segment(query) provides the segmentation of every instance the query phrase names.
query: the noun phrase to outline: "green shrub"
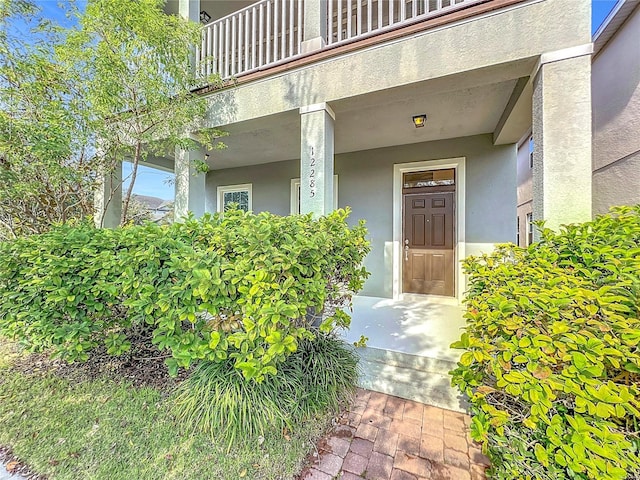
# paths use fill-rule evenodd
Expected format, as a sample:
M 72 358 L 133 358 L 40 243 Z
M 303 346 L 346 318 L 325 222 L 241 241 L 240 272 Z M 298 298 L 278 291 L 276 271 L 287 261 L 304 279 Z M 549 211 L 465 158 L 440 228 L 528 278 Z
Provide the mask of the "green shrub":
M 90 225 L 62 226 L 44 234 L 0 243 L 0 334 L 19 340 L 33 351 L 53 348 L 56 355 L 70 361 L 85 360 L 97 345 L 106 344 L 109 353 L 116 355 L 128 350 L 134 332 L 151 331 L 154 344 L 172 354 L 167 363 L 172 374 L 198 360 L 221 361 L 229 358 L 247 379 L 262 380 L 266 375 L 275 374 L 277 365 L 295 350 L 301 340 L 314 338 L 307 312 L 323 310 L 324 306 L 349 306 L 352 293 L 360 289 L 368 274 L 361 264 L 369 249 L 362 224 L 351 228 L 346 223 L 348 212 L 340 210 L 317 220 L 304 216 L 279 217 L 266 213 L 255 215 L 234 211 L 168 226 L 149 225 L 97 230 Z M 349 327 L 350 316 L 341 308 L 333 308 L 323 319 L 319 330 L 327 332 L 336 327 Z
M 508 244 L 500 246 L 492 254 L 466 260 L 464 264 L 469 280 L 467 296 L 467 329 L 452 347 L 465 349 L 451 381 L 470 397 L 472 415 L 471 433 L 474 439 L 482 442 L 492 461 L 492 478 L 507 479 L 621 479 L 639 473 L 638 440 L 640 412 L 640 206 L 617 208 L 591 222 L 563 227 L 558 234 L 544 228 L 541 241 L 525 250 Z
M 315 416 L 338 411 L 339 407 L 353 395 L 358 375 L 357 368 L 357 357 L 354 351 L 332 335 L 318 334 L 315 340 L 304 339 L 300 342 L 298 350 L 279 365 L 278 375 L 265 378 L 262 382 L 247 382 L 235 367 L 230 359 L 220 362 L 201 362 L 190 376 L 179 386 L 174 399 L 171 403 L 174 414 L 181 425 L 187 429 L 201 431 L 218 440 L 231 444 L 236 440 L 248 441 L 271 432 L 282 433 L 286 428 L 290 431 L 297 429 L 302 422 Z

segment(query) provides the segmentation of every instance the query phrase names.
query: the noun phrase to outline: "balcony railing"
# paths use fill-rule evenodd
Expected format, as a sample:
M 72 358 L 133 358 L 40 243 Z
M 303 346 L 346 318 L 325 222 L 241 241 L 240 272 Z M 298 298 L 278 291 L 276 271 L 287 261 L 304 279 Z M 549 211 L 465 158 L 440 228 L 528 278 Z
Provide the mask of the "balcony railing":
M 254 4 L 204 26 L 201 44 L 197 53 L 199 73 L 203 75 L 218 74 L 224 79 L 240 76 L 244 74 L 296 58 L 302 54 L 304 0 L 262 0 Z M 410 24 L 452 12 L 487 0 L 328 0 L 327 5 L 327 35 L 324 42 L 329 47 L 351 42 Z
M 479 3 L 485 0 L 334 0 L 328 2 L 328 33 L 327 44 L 332 45 L 344 43 L 363 38 L 419 21 L 442 15 Z
M 208 24 L 204 28 L 201 45 L 198 54 L 200 73 L 206 75 L 217 73 L 224 79 L 241 75 L 268 65 L 297 56 L 300 52 L 303 32 L 303 0 L 261 0 L 255 4 Z

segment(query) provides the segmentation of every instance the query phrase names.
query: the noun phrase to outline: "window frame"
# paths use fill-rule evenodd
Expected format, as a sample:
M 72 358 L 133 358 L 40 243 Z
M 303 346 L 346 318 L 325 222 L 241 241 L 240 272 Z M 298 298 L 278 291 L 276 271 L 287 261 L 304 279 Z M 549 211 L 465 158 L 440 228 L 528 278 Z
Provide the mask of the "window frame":
M 527 238 L 527 247 L 531 245 L 533 242 L 534 231 L 533 214 L 531 213 L 527 213 L 526 216 L 527 231 L 527 235 L 526 240 Z
M 252 183 L 247 183 L 245 184 L 241 184 L 218 186 L 217 189 L 217 212 L 224 212 L 224 194 L 229 193 L 248 192 L 248 211 L 251 212 L 252 210 Z
M 290 215 L 300 214 L 299 193 L 300 192 L 301 180 L 300 178 L 292 178 L 290 184 Z M 333 178 L 334 190 L 333 188 L 334 195 L 333 208 L 334 210 L 338 209 L 338 175 L 334 174 Z

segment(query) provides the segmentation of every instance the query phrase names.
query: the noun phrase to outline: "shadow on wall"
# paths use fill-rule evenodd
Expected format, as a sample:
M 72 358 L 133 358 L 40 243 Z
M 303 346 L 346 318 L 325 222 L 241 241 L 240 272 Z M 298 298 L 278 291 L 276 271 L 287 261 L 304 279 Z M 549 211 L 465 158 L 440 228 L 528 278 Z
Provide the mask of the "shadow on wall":
M 219 128 L 223 130 L 226 124 L 233 123 L 238 111 L 237 102 L 235 92 L 235 87 L 230 87 L 221 91 L 216 91 L 208 97 L 208 110 L 206 118 L 207 127 L 214 128 Z
M 292 75 L 286 77 L 286 92 L 284 96 L 284 101 L 285 105 L 291 108 L 298 108 L 318 103 L 318 95 L 317 91 L 314 87 L 313 69 L 304 69 L 299 71 L 295 77 L 295 81 L 291 81 Z

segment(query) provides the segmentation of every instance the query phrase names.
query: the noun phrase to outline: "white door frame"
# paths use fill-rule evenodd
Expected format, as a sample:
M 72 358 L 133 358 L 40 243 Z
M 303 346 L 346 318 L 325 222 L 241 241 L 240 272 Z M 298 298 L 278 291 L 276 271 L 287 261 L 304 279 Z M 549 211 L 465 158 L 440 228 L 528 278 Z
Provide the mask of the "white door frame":
M 393 299 L 402 299 L 402 240 L 403 207 L 402 184 L 403 174 L 409 172 L 449 169 L 455 169 L 456 194 L 455 215 L 456 223 L 454 243 L 454 273 L 455 297 L 458 303 L 462 301 L 465 288 L 464 275 L 462 269 L 461 260 L 465 258 L 465 231 L 466 161 L 465 157 L 453 158 L 394 164 L 393 188 Z M 429 297 L 447 299 L 452 297 L 439 297 L 430 295 Z

